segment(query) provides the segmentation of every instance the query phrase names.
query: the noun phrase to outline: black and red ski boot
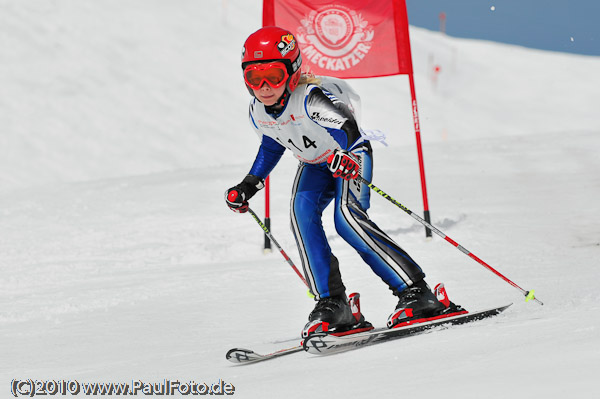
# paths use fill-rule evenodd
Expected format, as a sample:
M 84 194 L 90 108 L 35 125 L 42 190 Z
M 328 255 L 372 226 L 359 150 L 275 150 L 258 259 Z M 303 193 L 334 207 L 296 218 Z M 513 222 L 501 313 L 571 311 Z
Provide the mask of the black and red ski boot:
M 433 320 L 440 318 L 466 313 L 467 311 L 449 301 L 446 291 L 443 284 L 438 284 L 435 289 L 435 295 L 430 289 L 428 285 L 422 280 L 409 287 L 397 294 L 399 297 L 399 301 L 394 312 L 389 317 L 387 323 L 388 328 L 395 328 L 406 325 Z
M 373 329 L 372 324 L 366 321 L 360 310 L 359 293 L 354 293 L 350 295 L 350 299 L 347 299 L 345 294 L 339 296 L 323 298 L 319 300 L 314 309 L 309 316 L 309 321 L 302 331 L 302 337 L 305 338 L 314 333 L 326 333 L 339 336 L 351 334 L 366 331 Z

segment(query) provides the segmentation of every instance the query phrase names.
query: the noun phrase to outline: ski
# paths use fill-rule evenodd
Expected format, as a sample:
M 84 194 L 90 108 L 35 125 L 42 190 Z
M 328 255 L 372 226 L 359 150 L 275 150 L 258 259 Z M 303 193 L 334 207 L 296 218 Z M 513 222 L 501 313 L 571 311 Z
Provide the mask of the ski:
M 274 352 L 266 354 L 260 354 L 248 349 L 240 348 L 234 348 L 229 350 L 226 355 L 226 359 L 233 363 L 240 364 L 246 364 L 259 362 L 302 351 L 303 349 L 302 344 L 278 350 Z
M 332 354 L 351 350 L 366 346 L 397 339 L 425 332 L 437 327 L 444 328 L 453 325 L 457 325 L 471 322 L 494 316 L 507 309 L 511 304 L 503 306 L 480 311 L 439 318 L 413 324 L 406 325 L 391 329 L 385 327 L 376 329 L 366 332 L 343 336 L 335 336 L 322 333 L 317 333 L 313 334 L 304 340 L 303 349 L 309 353 L 319 355 Z

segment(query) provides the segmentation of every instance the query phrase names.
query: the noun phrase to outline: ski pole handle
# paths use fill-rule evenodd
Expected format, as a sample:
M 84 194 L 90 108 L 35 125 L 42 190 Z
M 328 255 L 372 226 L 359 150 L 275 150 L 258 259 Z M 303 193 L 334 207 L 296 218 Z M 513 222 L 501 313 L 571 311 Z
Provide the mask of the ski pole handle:
M 537 302 L 541 305 L 544 305 L 541 301 L 534 297 L 534 290 L 527 291 L 522 288 L 499 272 L 488 264 L 472 253 L 438 229 L 423 219 L 379 188 L 374 185 L 369 181 L 360 176 L 358 176 L 357 180 L 365 184 L 371 189 L 401 209 L 422 224 L 454 246 L 463 253 L 477 262 L 512 286 L 519 290 L 525 297 L 526 301 L 533 300 Z

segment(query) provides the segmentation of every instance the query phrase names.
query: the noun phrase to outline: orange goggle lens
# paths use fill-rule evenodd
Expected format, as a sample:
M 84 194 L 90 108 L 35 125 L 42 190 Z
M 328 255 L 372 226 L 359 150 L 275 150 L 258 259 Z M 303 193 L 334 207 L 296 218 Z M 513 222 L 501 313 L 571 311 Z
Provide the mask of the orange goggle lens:
M 265 82 L 273 88 L 278 88 L 285 84 L 289 76 L 286 68 L 284 64 L 280 62 L 264 64 L 250 64 L 244 71 L 244 78 L 247 85 L 253 89 L 257 90 L 260 89 Z

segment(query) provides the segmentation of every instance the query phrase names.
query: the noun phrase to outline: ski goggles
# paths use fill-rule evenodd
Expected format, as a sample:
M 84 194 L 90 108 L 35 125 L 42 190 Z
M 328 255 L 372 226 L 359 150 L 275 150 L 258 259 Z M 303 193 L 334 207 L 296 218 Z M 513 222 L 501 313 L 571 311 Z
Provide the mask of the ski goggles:
M 245 83 L 251 88 L 255 90 L 259 90 L 265 82 L 273 88 L 279 88 L 285 84 L 289 76 L 285 64 L 278 61 L 276 62 L 257 64 L 251 64 L 244 69 L 244 75 Z

